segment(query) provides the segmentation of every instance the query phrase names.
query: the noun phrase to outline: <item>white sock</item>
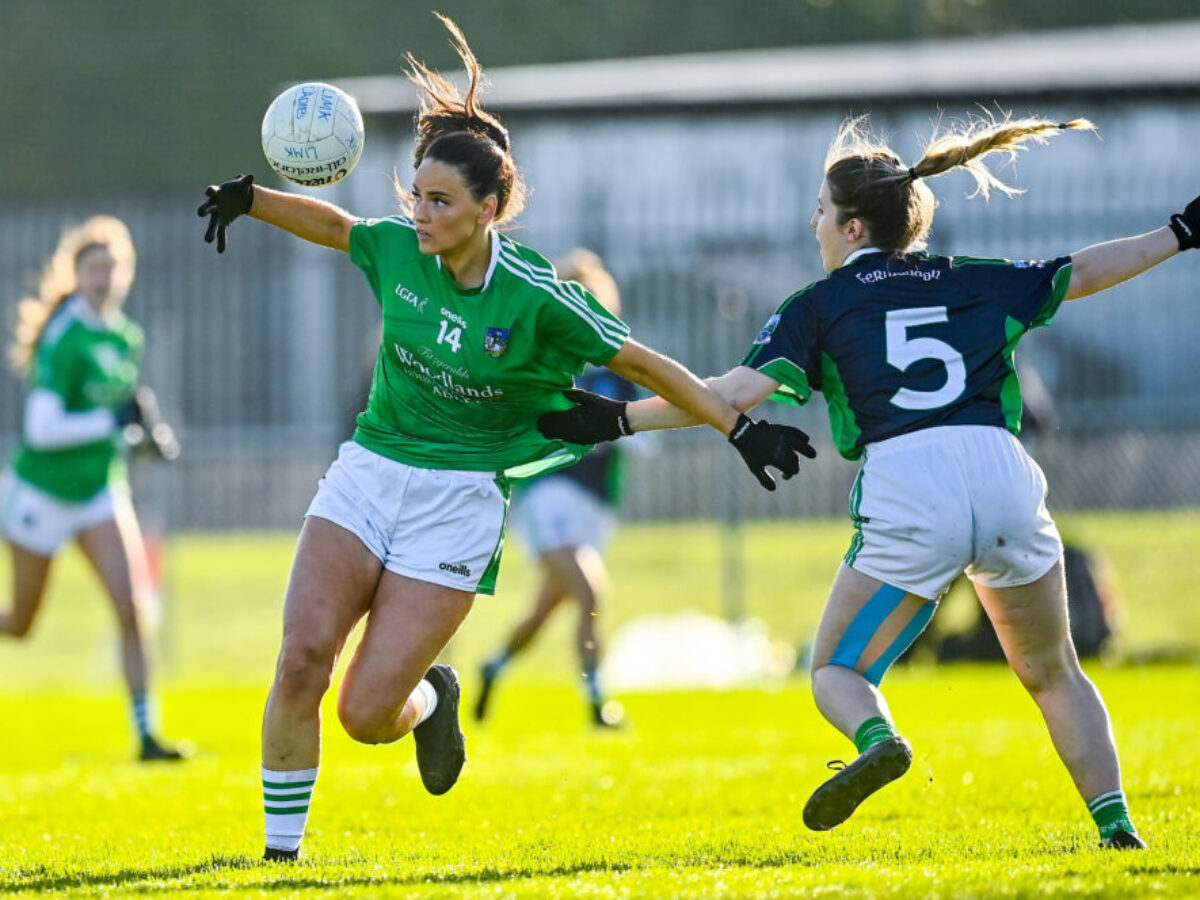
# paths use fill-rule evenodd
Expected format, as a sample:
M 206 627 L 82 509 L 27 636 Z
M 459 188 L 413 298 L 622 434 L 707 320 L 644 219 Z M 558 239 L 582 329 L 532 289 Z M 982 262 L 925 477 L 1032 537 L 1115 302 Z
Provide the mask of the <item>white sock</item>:
M 273 849 L 293 851 L 298 849 L 305 831 L 311 798 L 319 768 L 288 771 L 275 771 L 262 767 L 262 775 L 264 799 L 266 847 Z
M 428 680 L 422 679 L 412 693 L 411 698 L 417 698 L 424 708 L 420 718 L 417 723 L 419 725 L 428 719 L 436 709 L 438 700 L 435 688 Z

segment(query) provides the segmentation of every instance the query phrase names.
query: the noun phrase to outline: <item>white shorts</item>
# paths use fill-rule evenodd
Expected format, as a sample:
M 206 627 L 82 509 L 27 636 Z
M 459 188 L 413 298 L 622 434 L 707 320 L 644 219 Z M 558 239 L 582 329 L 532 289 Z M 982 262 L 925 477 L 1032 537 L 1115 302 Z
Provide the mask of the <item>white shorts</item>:
M 1062 541 L 1045 505 L 1046 481 L 1043 472 L 1009 431 L 993 426 L 945 426 L 927 429 L 869 445 L 850 499 L 850 513 L 858 530 L 844 561 L 856 570 L 925 599 L 938 599 L 962 571 L 983 586 L 998 588 L 1029 584 L 1047 573 L 1062 554 Z
M 383 457 L 350 440 L 341 445 L 339 455 L 321 480 L 306 515 L 326 519 L 354 533 L 388 570 L 408 577 L 472 593 L 493 594 L 500 560 L 508 501 L 507 490 L 497 479 L 496 473 L 418 468 Z
M 62 545 L 90 527 L 116 518 L 117 503 L 129 502 L 127 486 L 106 487 L 89 500 L 76 503 L 62 500 L 19 478 L 12 469 L 5 469 L 0 476 L 0 528 L 10 542 L 32 553 L 46 557 L 53 557 Z
M 513 518 L 522 540 L 531 553 L 540 556 L 548 551 L 564 547 L 591 547 L 603 554 L 616 517 L 610 508 L 592 493 L 570 478 L 551 475 L 534 481 L 519 491 L 514 502 Z

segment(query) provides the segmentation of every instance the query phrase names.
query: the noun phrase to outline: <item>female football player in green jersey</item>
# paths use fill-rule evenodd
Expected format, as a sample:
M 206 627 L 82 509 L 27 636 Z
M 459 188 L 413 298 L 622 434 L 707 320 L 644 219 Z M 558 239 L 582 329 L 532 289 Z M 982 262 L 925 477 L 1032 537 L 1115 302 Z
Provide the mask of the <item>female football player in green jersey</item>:
M 157 739 L 149 685 L 151 665 L 147 634 L 156 599 L 142 535 L 130 498 L 122 452 L 126 425 L 144 425 L 150 395 L 137 386 L 143 339 L 142 329 L 121 312 L 134 277 L 135 252 L 127 227 L 115 218 L 100 215 L 65 233 L 41 277 L 38 298 L 22 301 L 12 359 L 29 381 L 20 449 L 0 479 L 0 523 L 11 549 L 13 579 L 12 606 L 0 616 L 0 633 L 20 639 L 28 635 L 42 601 L 53 559 L 62 545 L 73 538 L 99 576 L 113 604 L 120 630 L 122 668 L 131 696 L 131 710 L 140 746 L 140 760 L 181 760 L 183 753 Z M 160 427 L 154 447 L 168 455 L 174 454 L 173 435 Z
M 1100 695 L 1080 668 L 1068 628 L 1061 539 L 1045 507 L 1045 477 L 1016 439 L 1022 408 L 1012 352 L 1021 334 L 1049 322 L 1062 302 L 1106 290 L 1200 243 L 1200 197 L 1153 232 L 1088 247 L 1055 260 L 1026 262 L 940 257 L 920 251 L 931 227 L 935 201 L 925 179 L 964 166 L 982 190 L 1011 191 L 988 170 L 982 158 L 992 152 L 1012 153 L 1031 140 L 1039 142 L 1066 129 L 1093 127 L 1081 120 L 1060 124 L 1037 118 L 976 121 L 933 141 L 912 167 L 871 135 L 861 119 L 846 122 L 830 150 L 812 224 L 828 276 L 791 296 L 770 319 L 739 366 L 708 384 L 744 411 L 779 391 L 783 399 L 804 402 L 815 389 L 825 393 L 836 445 L 844 457 L 864 460 L 850 499 L 856 533 L 831 591 L 813 649 L 812 687 L 819 710 L 856 746 L 859 755 L 815 791 L 802 814 L 807 827 L 823 831 L 844 822 L 865 798 L 908 770 L 913 751 L 896 730 L 878 685 L 889 667 L 923 629 L 951 581 L 965 569 L 1018 677 L 1039 706 L 1053 741 L 1108 848 L 1144 848 L 1130 817 L 1108 715 Z M 619 417 L 634 431 L 695 424 L 694 417 L 655 398 L 624 406 L 600 397 L 576 395 L 579 406 L 542 417 L 544 433 L 576 441 Z
M 341 687 L 337 712 L 348 735 L 364 743 L 389 743 L 413 731 L 421 780 L 432 794 L 444 793 L 456 782 L 465 757 L 458 717 L 459 684 L 452 668 L 432 664 L 469 611 L 477 593 L 492 594 L 506 516 L 508 479 L 574 462 L 584 448 L 542 438 L 535 425 L 540 413 L 569 405 L 561 393 L 586 364 L 604 365 L 680 405 L 727 435 L 764 486 L 773 487 L 767 464 L 794 475 L 800 454 L 813 453 L 802 431 L 745 418 L 683 367 L 629 339 L 627 327 L 577 284 L 561 281 L 543 257 L 503 236 L 497 228 L 520 212 L 524 193 L 504 126 L 477 103 L 481 70 L 457 26 L 443 18 L 471 80 L 465 94 L 409 55 L 410 76 L 420 92 L 410 215 L 364 221 L 317 199 L 256 187 L 249 175 L 210 188 L 199 213 L 210 217 L 206 238 L 223 251 L 227 226 L 242 213 L 344 253 L 364 272 L 383 311 L 383 337 L 366 411 L 321 483 L 302 527 L 285 601 L 283 642 L 262 725 L 267 859 L 295 859 L 303 833 L 319 761 L 319 706 L 343 643 L 357 621 L 366 616 L 365 631 Z

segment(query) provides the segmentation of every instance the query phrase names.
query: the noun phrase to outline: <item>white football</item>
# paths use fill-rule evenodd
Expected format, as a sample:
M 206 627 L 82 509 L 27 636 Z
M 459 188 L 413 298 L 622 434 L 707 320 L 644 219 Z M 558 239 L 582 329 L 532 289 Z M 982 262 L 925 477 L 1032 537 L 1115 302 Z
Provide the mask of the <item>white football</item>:
M 361 157 L 365 136 L 361 114 L 353 98 L 335 86 L 318 81 L 293 85 L 274 99 L 267 110 L 262 123 L 262 147 L 269 164 L 281 176 L 295 183 L 308 186 L 328 185 L 340 180 L 351 172 Z

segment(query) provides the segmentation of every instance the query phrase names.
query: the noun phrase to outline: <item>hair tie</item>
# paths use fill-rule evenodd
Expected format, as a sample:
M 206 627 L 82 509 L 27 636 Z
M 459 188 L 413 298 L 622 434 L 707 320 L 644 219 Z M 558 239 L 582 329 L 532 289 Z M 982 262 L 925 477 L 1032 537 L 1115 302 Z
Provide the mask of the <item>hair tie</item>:
M 915 181 L 919 177 L 914 167 L 910 166 L 907 170 L 907 176 L 909 181 Z

